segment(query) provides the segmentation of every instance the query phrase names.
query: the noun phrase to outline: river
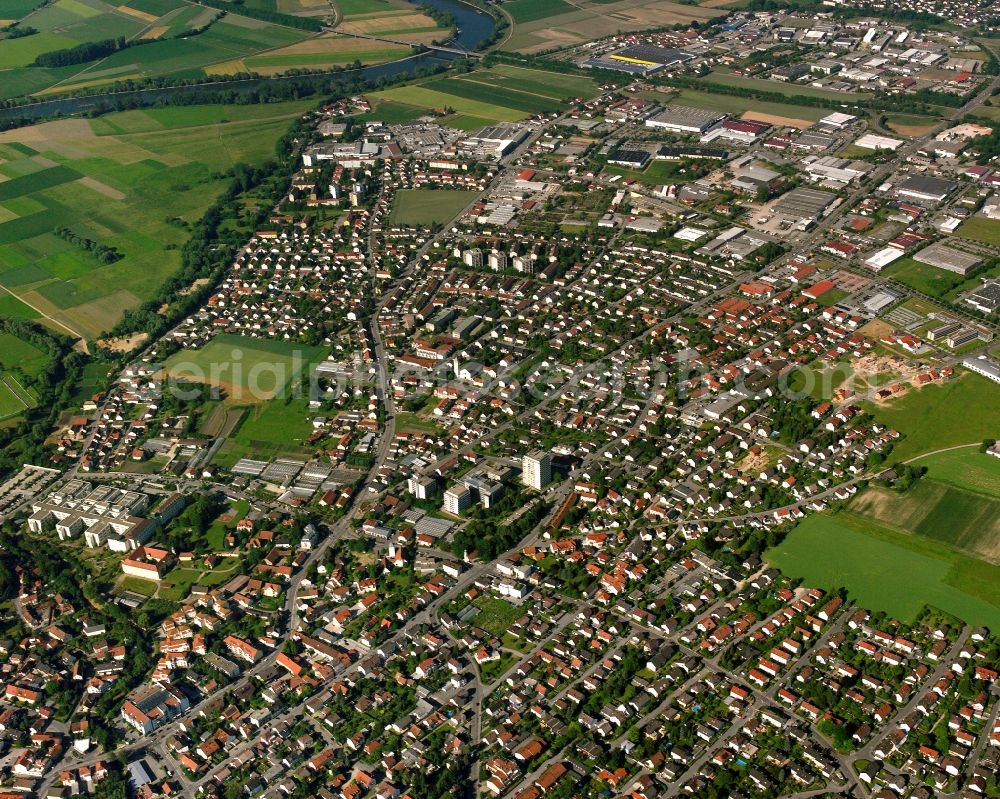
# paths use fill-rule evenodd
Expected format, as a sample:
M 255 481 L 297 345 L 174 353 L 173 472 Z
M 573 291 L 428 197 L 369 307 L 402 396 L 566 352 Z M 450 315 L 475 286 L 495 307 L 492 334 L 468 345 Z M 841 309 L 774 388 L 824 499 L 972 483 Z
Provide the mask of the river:
M 301 80 L 301 76 L 257 78 L 206 83 L 198 85 L 113 92 L 97 95 L 47 100 L 11 108 L 0 109 L 0 120 L 16 119 L 29 117 L 36 120 L 84 113 L 107 106 L 109 101 L 138 99 L 142 105 L 154 105 L 164 97 L 177 96 L 210 88 L 215 89 L 236 88 L 243 90 L 251 90 L 259 85 Z M 447 45 L 471 51 L 476 49 L 494 30 L 495 21 L 488 13 L 458 0 L 420 0 L 419 5 L 429 5 L 453 15 L 457 23 L 458 33 Z M 384 78 L 415 74 L 417 70 L 442 65 L 460 57 L 456 54 L 437 51 L 427 51 L 400 60 L 338 73 L 327 73 L 331 79 L 358 77 L 373 81 Z

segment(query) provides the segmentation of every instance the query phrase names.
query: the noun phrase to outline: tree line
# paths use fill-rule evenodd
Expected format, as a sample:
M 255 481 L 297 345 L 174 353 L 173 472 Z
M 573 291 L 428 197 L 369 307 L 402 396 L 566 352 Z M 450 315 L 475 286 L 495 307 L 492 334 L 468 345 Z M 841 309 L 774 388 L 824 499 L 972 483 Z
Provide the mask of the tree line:
M 94 255 L 100 263 L 105 264 L 115 263 L 125 257 L 116 247 L 100 244 L 94 240 L 78 234 L 65 225 L 54 229 L 55 235 L 72 244 Z
M 121 36 L 116 38 L 82 43 L 73 47 L 40 54 L 34 59 L 33 66 L 51 68 L 87 63 L 109 56 L 117 52 L 152 40 L 141 40 L 132 42 Z

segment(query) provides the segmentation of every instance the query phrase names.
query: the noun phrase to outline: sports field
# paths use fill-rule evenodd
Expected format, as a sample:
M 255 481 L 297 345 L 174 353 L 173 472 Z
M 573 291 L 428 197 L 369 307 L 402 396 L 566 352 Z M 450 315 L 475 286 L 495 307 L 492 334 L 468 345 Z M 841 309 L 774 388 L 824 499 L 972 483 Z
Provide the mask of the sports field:
M 808 517 L 791 532 L 782 544 L 766 553 L 768 561 L 789 576 L 802 578 L 807 584 L 831 589 L 845 586 L 853 599 L 866 607 L 882 610 L 905 621 L 913 621 L 926 603 L 975 625 L 985 624 L 992 629 L 1000 629 L 1000 568 L 968 556 L 951 547 L 926 539 L 888 529 L 874 522 L 847 512 L 819 514 Z
M 392 224 L 419 226 L 427 226 L 435 224 L 443 224 L 451 220 L 477 196 L 477 191 L 430 190 L 426 189 L 403 189 L 396 193 L 388 222 Z
M 906 436 L 896 444 L 891 455 L 891 461 L 904 461 L 920 455 L 958 445 L 978 443 L 987 438 L 996 438 L 1000 416 L 1000 385 L 978 375 L 966 372 L 958 378 L 943 384 L 929 385 L 883 404 L 869 407 L 878 421 L 898 430 Z
M 93 120 L 75 119 L 40 124 L 0 134 L 0 280 L 0 284 L 23 300 L 23 307 L 6 295 L 0 296 L 0 309 L 13 315 L 43 317 L 56 329 L 92 340 L 115 323 L 123 311 L 153 296 L 161 284 L 180 266 L 180 247 L 190 235 L 180 222 L 194 223 L 228 183 L 223 173 L 239 161 L 258 163 L 273 155 L 275 141 L 285 132 L 291 119 L 313 104 L 302 101 L 268 105 L 185 107 L 114 113 Z M 101 264 L 87 252 L 55 235 L 54 229 L 65 224 L 84 237 L 118 249 L 124 257 L 113 264 Z
M 305 368 L 320 358 L 324 352 L 321 348 L 276 341 L 222 334 L 217 336 L 202 348 L 182 350 L 169 358 L 164 364 L 164 373 L 170 377 L 200 383 L 222 389 L 229 400 L 235 403 L 250 404 L 265 402 L 293 391 L 299 384 Z

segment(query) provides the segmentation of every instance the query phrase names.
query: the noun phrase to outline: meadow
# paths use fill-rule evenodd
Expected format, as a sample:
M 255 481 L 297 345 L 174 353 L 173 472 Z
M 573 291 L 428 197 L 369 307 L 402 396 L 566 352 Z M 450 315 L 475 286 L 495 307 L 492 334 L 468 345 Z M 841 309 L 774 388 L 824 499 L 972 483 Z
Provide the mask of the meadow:
M 238 403 L 252 403 L 265 402 L 287 394 L 300 385 L 304 369 L 324 355 L 321 348 L 272 340 L 251 338 L 220 333 L 201 348 L 181 350 L 166 360 L 163 366 L 163 372 L 173 378 L 201 383 L 222 389 L 229 400 Z
M 985 243 L 995 247 L 1000 245 L 1000 221 L 977 216 L 966 220 L 956 231 L 957 236 Z
M 868 608 L 882 610 L 905 621 L 913 621 L 926 604 L 976 625 L 986 625 L 993 629 L 1000 629 L 1000 567 L 977 560 L 943 544 L 887 528 L 865 518 L 843 511 L 836 514 L 816 514 L 799 523 L 779 546 L 768 551 L 767 561 L 789 576 L 801 578 L 809 585 L 833 589 L 845 587 L 853 599 Z
M 1000 417 L 1000 386 L 979 375 L 966 372 L 959 377 L 943 384 L 929 385 L 882 404 L 867 406 L 877 421 L 900 431 L 905 437 L 895 445 L 890 457 L 891 462 L 904 461 L 949 447 L 975 443 L 997 436 L 997 421 Z
M 397 224 L 417 226 L 426 226 L 448 223 L 477 196 L 477 192 L 473 191 L 414 189 L 403 189 L 396 193 L 388 220 L 389 224 Z
M 0 311 L 14 316 L 42 318 L 54 328 L 91 340 L 113 325 L 124 311 L 151 297 L 180 266 L 180 247 L 189 236 L 185 226 L 196 221 L 229 182 L 224 173 L 238 162 L 260 163 L 273 155 L 274 146 L 293 118 L 313 104 L 305 101 L 266 105 L 165 108 L 110 114 L 94 120 L 76 119 L 45 123 L 0 134 L 0 172 L 6 179 L 0 182 L 0 285 L 20 299 L 0 298 Z M 117 248 L 125 256 L 114 264 L 101 264 L 92 256 L 55 235 L 52 230 L 63 225 L 97 242 Z
M 863 98 L 865 94 L 852 92 L 844 92 L 791 83 L 742 76 L 723 71 L 714 71 L 706 77 L 706 81 L 734 87 L 773 92 L 792 97 L 796 95 L 842 101 L 853 101 Z

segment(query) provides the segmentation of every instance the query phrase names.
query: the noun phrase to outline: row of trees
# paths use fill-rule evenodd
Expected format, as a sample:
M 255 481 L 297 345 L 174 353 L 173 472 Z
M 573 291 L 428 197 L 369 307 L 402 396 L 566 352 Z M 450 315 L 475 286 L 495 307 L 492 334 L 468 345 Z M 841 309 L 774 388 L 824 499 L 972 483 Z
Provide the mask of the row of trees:
M 124 37 L 118 37 L 94 42 L 85 42 L 73 47 L 40 54 L 35 59 L 32 66 L 52 68 L 86 63 L 103 58 L 147 40 L 139 40 L 132 43 Z
M 121 260 L 124 256 L 117 248 L 99 243 L 94 240 L 78 234 L 65 225 L 54 229 L 55 235 L 72 244 L 92 254 L 101 264 L 110 264 Z

